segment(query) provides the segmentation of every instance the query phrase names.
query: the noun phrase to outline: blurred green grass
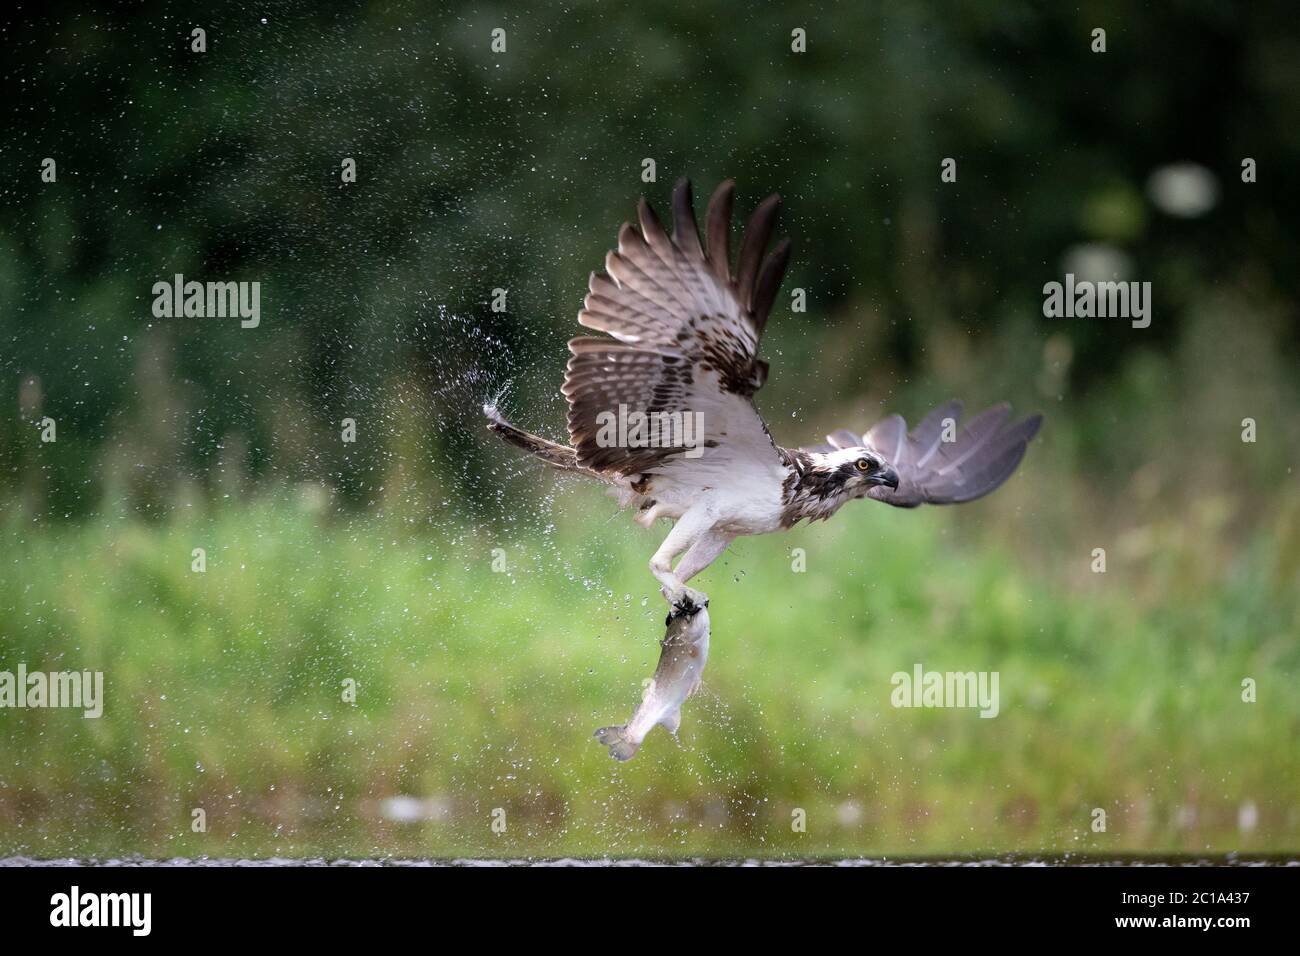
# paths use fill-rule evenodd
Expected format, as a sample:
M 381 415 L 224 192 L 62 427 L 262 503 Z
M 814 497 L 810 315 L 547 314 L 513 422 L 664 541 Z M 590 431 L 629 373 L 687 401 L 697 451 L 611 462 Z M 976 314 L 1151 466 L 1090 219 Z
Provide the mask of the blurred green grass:
M 1037 519 L 985 503 L 976 537 L 947 509 L 846 508 L 835 521 L 779 537 L 743 540 L 700 581 L 712 597 L 713 643 L 703 692 L 686 705 L 680 743 L 658 728 L 632 763 L 617 766 L 589 736 L 597 725 L 626 719 L 656 662 L 663 610 L 644 565 L 657 537 L 605 517 L 612 508 L 589 488 L 556 498 L 554 526 L 508 534 L 373 515 L 342 518 L 290 490 L 149 525 L 132 519 L 38 529 L 11 519 L 1 527 L 0 668 L 104 670 L 107 704 L 99 721 L 68 712 L 0 710 L 0 855 L 298 856 L 821 855 L 1012 852 L 1266 852 L 1300 848 L 1300 722 L 1296 505 L 1207 574 L 1194 516 L 1180 516 L 1178 544 L 1162 540 L 1151 572 L 1088 574 L 1086 550 L 1065 542 L 1052 554 L 1017 550 L 1014 535 Z M 919 663 L 932 670 L 998 670 L 1002 713 L 891 708 L 890 675 Z M 402 824 L 385 818 L 381 801 L 403 795 L 434 801 L 434 819 Z M 190 571 L 192 548 L 207 548 L 207 573 Z M 1258 703 L 1241 702 L 1242 678 L 1258 681 Z M 1095 807 L 1107 810 L 1107 833 L 1090 831 Z M 806 549 L 807 572 L 791 571 L 793 547 Z M 207 833 L 191 832 L 192 809 L 206 811 Z M 341 700 L 346 678 L 359 685 L 355 707 Z M 795 808 L 807 812 L 807 832 L 791 831 Z M 493 548 L 505 551 L 506 572 L 492 573 Z M 506 832 L 492 832 L 493 809 L 505 810 Z

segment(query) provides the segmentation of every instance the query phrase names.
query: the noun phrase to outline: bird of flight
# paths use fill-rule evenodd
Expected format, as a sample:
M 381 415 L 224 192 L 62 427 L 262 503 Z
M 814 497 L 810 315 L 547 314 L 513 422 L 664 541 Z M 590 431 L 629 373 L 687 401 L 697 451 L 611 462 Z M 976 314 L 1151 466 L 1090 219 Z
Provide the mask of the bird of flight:
M 784 530 L 803 520 L 827 519 L 849 500 L 868 498 L 899 507 L 967 502 L 992 492 L 1014 472 L 1043 419 L 1037 414 L 1008 425 L 1010 410 L 1005 403 L 989 408 L 955 429 L 961 406 L 956 400 L 934 410 L 910 431 L 901 416 L 891 415 L 862 433 L 840 428 L 819 445 L 791 448 L 776 444 L 752 400 L 767 378 L 769 364 L 759 357 L 759 343 L 791 253 L 787 238 L 765 256 L 781 200 L 775 194 L 759 204 L 747 225 L 734 271 L 729 248 L 734 182 L 720 184 L 709 202 L 703 243 L 698 230 L 689 181 L 682 179 L 674 191 L 671 237 L 643 198 L 638 205 L 639 228 L 625 222 L 601 272 L 593 273 L 578 323 L 610 337 L 574 337 L 562 391 L 568 402 L 569 445 L 553 442 L 513 426 L 490 404 L 484 407 L 491 431 L 551 466 L 606 482 L 622 507 L 636 507 L 636 520 L 648 529 L 660 517 L 676 522 L 649 562 L 671 607 L 664 655 L 683 642 L 670 640 L 674 619 L 698 615 L 708 598 L 685 584 L 717 559 L 736 537 Z M 616 757 L 626 758 L 616 727 L 597 732 Z M 675 731 L 679 717 L 671 706 L 658 722 Z M 693 691 L 699 676 L 693 670 L 683 680 Z
M 613 337 L 574 337 L 562 392 L 567 399 L 570 446 L 552 442 L 509 424 L 492 405 L 484 406 L 491 431 L 550 465 L 607 482 L 623 507 L 636 506 L 636 520 L 647 528 L 664 516 L 676 522 L 649 563 L 675 613 L 690 613 L 703 599 L 685 583 L 712 563 L 735 537 L 784 530 L 801 520 L 827 519 L 849 500 L 869 498 L 899 507 L 968 502 L 997 489 L 1017 467 L 1043 419 L 1036 414 L 1008 426 L 1009 407 L 1004 403 L 985 410 L 956 431 L 961 405 L 956 400 L 934 410 L 909 432 L 901 416 L 891 415 L 861 434 L 840 428 L 817 446 L 788 448 L 775 443 L 752 401 L 768 375 L 768 363 L 758 356 L 759 342 L 789 258 L 790 242 L 786 238 L 764 259 L 781 200 L 776 194 L 763 201 L 750 218 L 734 272 L 728 247 L 734 182 L 720 184 L 708 205 L 705 245 L 700 241 L 688 179 L 674 189 L 672 237 L 643 198 L 638 207 L 640 230 L 625 222 L 601 272 L 593 273 L 578 323 Z M 604 426 L 627 408 L 663 422 L 699 421 L 692 443 L 651 440 Z

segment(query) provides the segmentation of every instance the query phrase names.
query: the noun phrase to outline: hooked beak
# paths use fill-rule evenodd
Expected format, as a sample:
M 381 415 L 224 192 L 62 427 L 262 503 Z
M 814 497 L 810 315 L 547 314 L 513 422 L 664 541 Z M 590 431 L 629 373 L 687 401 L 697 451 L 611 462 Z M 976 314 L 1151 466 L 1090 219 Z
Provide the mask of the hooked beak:
M 899 476 L 896 470 L 892 466 L 886 465 L 879 471 L 868 477 L 868 483 L 875 485 L 882 485 L 897 490 L 899 483 Z

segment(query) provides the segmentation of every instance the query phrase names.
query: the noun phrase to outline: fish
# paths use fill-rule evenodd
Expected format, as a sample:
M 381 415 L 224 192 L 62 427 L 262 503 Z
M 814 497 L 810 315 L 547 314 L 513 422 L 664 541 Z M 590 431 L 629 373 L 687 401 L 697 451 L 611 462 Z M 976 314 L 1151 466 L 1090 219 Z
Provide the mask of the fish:
M 612 757 L 621 762 L 629 760 L 637 753 L 648 733 L 658 724 L 676 736 L 680 724 L 682 703 L 699 689 L 709 650 L 710 624 L 706 599 L 684 612 L 670 614 L 666 622 L 665 638 L 660 642 L 661 654 L 654 675 L 647 683 L 640 703 L 628 724 L 598 728 L 594 734 L 595 739 L 607 746 Z

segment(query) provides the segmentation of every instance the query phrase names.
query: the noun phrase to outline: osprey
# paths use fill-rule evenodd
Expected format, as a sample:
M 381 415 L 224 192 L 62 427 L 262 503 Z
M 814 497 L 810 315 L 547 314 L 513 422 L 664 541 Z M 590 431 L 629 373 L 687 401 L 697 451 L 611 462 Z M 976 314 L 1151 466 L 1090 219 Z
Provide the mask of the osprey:
M 827 444 L 789 449 L 775 443 L 752 400 L 767 378 L 769 364 L 758 356 L 760 339 L 790 257 L 790 241 L 785 238 L 764 258 L 781 200 L 776 194 L 759 204 L 747 226 L 734 272 L 728 247 L 734 182 L 719 185 L 708 205 L 704 244 L 698 232 L 689 181 L 682 179 L 675 188 L 671 237 L 643 198 L 638 205 L 639 229 L 625 222 L 601 273 L 593 273 L 578 323 L 613 337 L 574 337 L 562 392 L 567 400 L 570 446 L 553 442 L 509 424 L 491 403 L 484 407 L 492 432 L 552 466 L 606 482 L 622 507 L 635 506 L 637 522 L 648 528 L 660 517 L 676 521 L 649 563 L 675 616 L 692 616 L 708 599 L 685 584 L 717 559 L 735 537 L 784 530 L 800 521 L 826 519 L 851 500 L 868 498 L 898 507 L 968 502 L 994 491 L 1014 472 L 1043 419 L 1038 414 L 1008 425 L 1009 406 L 1003 403 L 979 413 L 958 432 L 959 401 L 939 406 L 910 431 L 902 417 L 893 414 L 861 434 L 843 428 L 827 436 Z

